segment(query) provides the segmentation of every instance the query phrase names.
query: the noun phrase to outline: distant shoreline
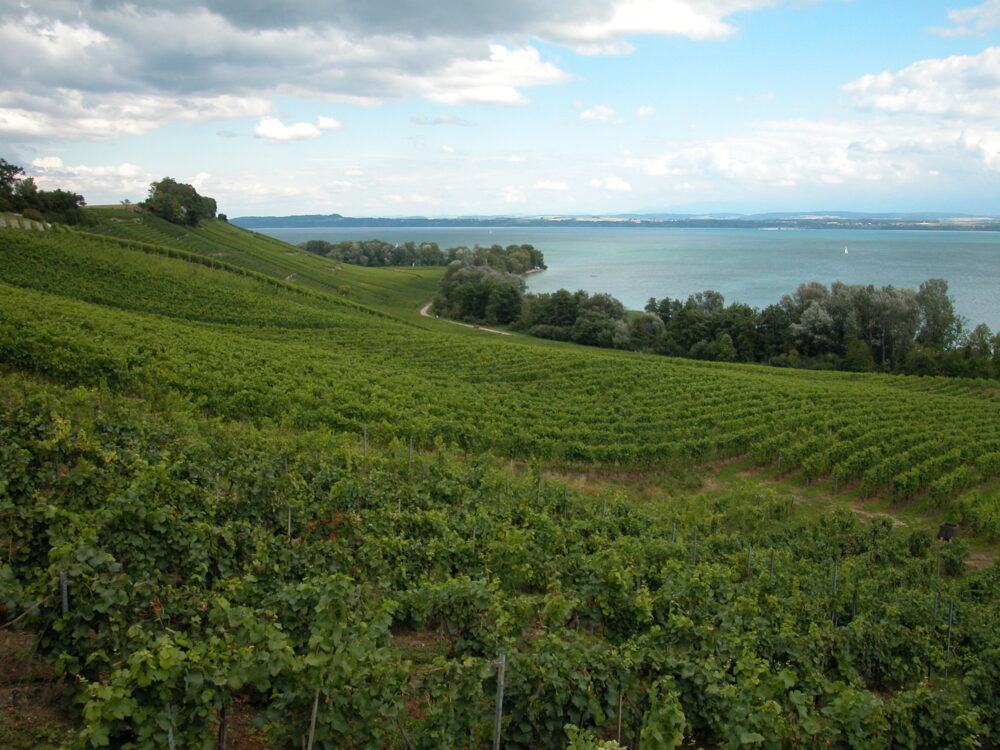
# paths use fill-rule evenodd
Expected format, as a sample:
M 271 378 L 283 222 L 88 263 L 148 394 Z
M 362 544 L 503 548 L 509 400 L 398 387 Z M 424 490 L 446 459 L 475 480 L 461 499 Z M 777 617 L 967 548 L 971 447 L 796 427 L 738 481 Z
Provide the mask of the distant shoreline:
M 437 219 L 421 217 L 393 218 L 369 218 L 326 216 L 290 216 L 286 217 L 238 217 L 229 221 L 243 228 L 257 231 L 271 229 L 378 228 L 601 228 L 669 229 L 674 228 L 791 230 L 826 229 L 948 231 L 1000 231 L 1000 220 L 985 217 L 979 218 L 925 219 L 919 220 L 876 217 L 833 217 L 758 219 L 740 218 L 687 218 L 669 219 L 598 217 L 592 218 L 515 218 L 505 217 L 474 219 Z

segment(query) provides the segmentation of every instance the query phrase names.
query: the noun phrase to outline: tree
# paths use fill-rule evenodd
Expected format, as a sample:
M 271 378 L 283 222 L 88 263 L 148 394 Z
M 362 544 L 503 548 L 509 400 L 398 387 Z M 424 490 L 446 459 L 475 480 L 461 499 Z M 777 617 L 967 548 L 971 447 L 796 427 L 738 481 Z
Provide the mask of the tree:
M 860 372 L 870 372 L 874 370 L 874 361 L 870 347 L 866 342 L 862 341 L 855 336 L 849 336 L 845 342 L 845 352 L 843 360 L 843 368 L 849 371 Z
M 142 205 L 150 212 L 173 223 L 195 227 L 201 220 L 215 217 L 217 208 L 216 201 L 209 197 L 199 195 L 192 185 L 180 183 L 168 176 L 159 181 L 151 183 L 147 199 Z
M 836 343 L 834 321 L 821 302 L 813 300 L 802 314 L 799 322 L 792 324 L 791 329 L 792 336 L 797 348 L 802 352 L 809 356 L 821 355 L 830 352 Z
M 723 310 L 725 301 L 722 294 L 714 290 L 704 290 L 706 291 L 696 293 L 689 296 L 687 303 L 688 305 L 709 316 L 717 314 Z
M 613 319 L 623 319 L 625 312 L 624 305 L 618 300 L 609 294 L 603 293 L 598 293 L 583 299 L 580 305 L 581 312 L 585 310 L 593 310 Z
M 652 351 L 665 330 L 665 325 L 659 316 L 653 312 L 646 312 L 633 318 L 629 324 L 630 332 L 630 341 L 632 348 L 641 351 Z
M 490 292 L 485 309 L 485 318 L 487 322 L 498 324 L 508 324 L 517 320 L 520 315 L 523 295 L 519 287 L 515 284 L 507 282 L 497 281 Z
M 943 279 L 932 278 L 922 283 L 916 296 L 920 317 L 920 328 L 915 339 L 923 346 L 940 350 L 950 348 L 960 339 L 964 321 L 955 313 L 952 299 L 948 294 L 948 283 Z
M 576 343 L 607 348 L 626 348 L 629 340 L 629 330 L 627 325 L 624 321 L 614 319 L 603 313 L 595 310 L 583 310 L 577 318 L 572 327 L 571 338 Z
M 0 157 L 0 210 L 10 210 L 14 208 L 14 193 L 18 180 L 19 176 L 24 174 L 24 170 L 20 167 L 9 163 Z
M 738 358 L 738 354 L 731 337 L 727 332 L 720 332 L 715 339 L 716 359 L 723 362 L 735 362 Z

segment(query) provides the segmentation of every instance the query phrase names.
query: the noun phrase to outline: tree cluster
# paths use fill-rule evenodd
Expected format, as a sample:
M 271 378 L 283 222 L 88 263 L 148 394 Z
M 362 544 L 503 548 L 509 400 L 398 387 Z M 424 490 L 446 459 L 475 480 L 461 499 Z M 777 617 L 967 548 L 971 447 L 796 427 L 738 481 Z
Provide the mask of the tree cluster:
M 27 218 L 39 221 L 57 222 L 65 224 L 77 224 L 82 221 L 83 196 L 59 189 L 50 191 L 39 190 L 33 178 L 24 176 L 24 170 L 0 158 L 0 210 L 19 212 Z
M 602 293 L 591 295 L 581 289 L 572 294 L 564 288 L 552 293 L 530 294 L 526 296 L 517 326 L 538 337 L 575 342 L 581 344 L 613 348 L 629 348 L 629 326 L 625 320 L 625 309 L 621 302 L 609 295 Z
M 469 248 L 464 246 L 454 247 L 444 250 L 435 242 L 418 243 L 411 241 L 396 244 L 375 239 L 359 241 L 344 241 L 336 243 L 315 239 L 298 244 L 301 249 L 341 262 L 364 266 L 445 266 L 457 261 L 476 266 L 485 266 L 510 273 L 520 274 L 536 268 L 544 268 L 542 253 L 530 245 L 511 245 L 505 248 L 499 245 Z
M 642 325 L 647 335 L 632 340 L 646 351 L 699 359 L 767 363 L 774 365 L 834 369 L 989 377 L 997 376 L 1000 336 L 993 336 L 984 324 L 967 333 L 964 320 L 955 313 L 946 280 L 930 278 L 916 290 L 889 286 L 855 285 L 835 282 L 829 287 L 817 282 L 800 285 L 796 291 L 760 311 L 739 302 L 726 307 L 722 295 L 711 290 L 692 295 L 687 300 L 650 298 Z
M 178 182 L 172 178 L 166 177 L 150 184 L 147 200 L 140 205 L 147 211 L 172 223 L 188 226 L 197 226 L 201 220 L 215 218 L 217 209 L 216 201 L 210 197 L 199 195 L 193 186 Z
M 435 310 L 448 317 L 479 323 L 505 324 L 541 338 L 705 360 L 768 364 L 776 366 L 988 378 L 1000 377 L 1000 336 L 982 324 L 968 331 L 965 320 L 956 314 L 945 279 L 929 279 L 916 290 L 889 286 L 808 283 L 762 310 L 738 302 L 727 306 L 721 292 L 709 290 L 690 295 L 687 300 L 650 298 L 642 313 L 627 314 L 622 303 L 610 295 L 564 290 L 541 294 L 525 294 L 522 279 L 494 267 L 454 260 L 442 283 Z

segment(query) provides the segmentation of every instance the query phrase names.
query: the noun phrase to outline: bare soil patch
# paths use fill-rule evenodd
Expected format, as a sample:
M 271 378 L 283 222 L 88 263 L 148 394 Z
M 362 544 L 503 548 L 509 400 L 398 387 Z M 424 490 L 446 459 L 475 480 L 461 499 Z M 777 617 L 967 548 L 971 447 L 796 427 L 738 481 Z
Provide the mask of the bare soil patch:
M 67 699 L 64 685 L 51 669 L 32 653 L 32 634 L 0 629 L 0 746 L 9 750 L 39 750 L 57 747 L 67 740 L 75 730 L 76 722 L 63 710 Z

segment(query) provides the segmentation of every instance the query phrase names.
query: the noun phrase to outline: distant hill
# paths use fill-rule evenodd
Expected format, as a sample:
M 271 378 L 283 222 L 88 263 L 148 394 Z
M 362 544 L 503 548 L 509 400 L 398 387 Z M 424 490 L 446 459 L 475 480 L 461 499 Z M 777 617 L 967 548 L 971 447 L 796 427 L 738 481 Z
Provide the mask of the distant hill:
M 347 217 L 339 214 L 280 216 L 249 216 L 232 219 L 232 223 L 248 229 L 327 227 L 495 227 L 609 226 L 728 228 L 832 228 L 897 229 L 961 229 L 1000 230 L 1000 221 L 997 217 L 937 212 L 907 213 L 869 213 L 833 211 L 787 213 L 778 212 L 747 215 L 717 213 L 705 214 L 644 213 L 603 215 L 475 216 L 439 217 L 410 216 L 406 217 Z

